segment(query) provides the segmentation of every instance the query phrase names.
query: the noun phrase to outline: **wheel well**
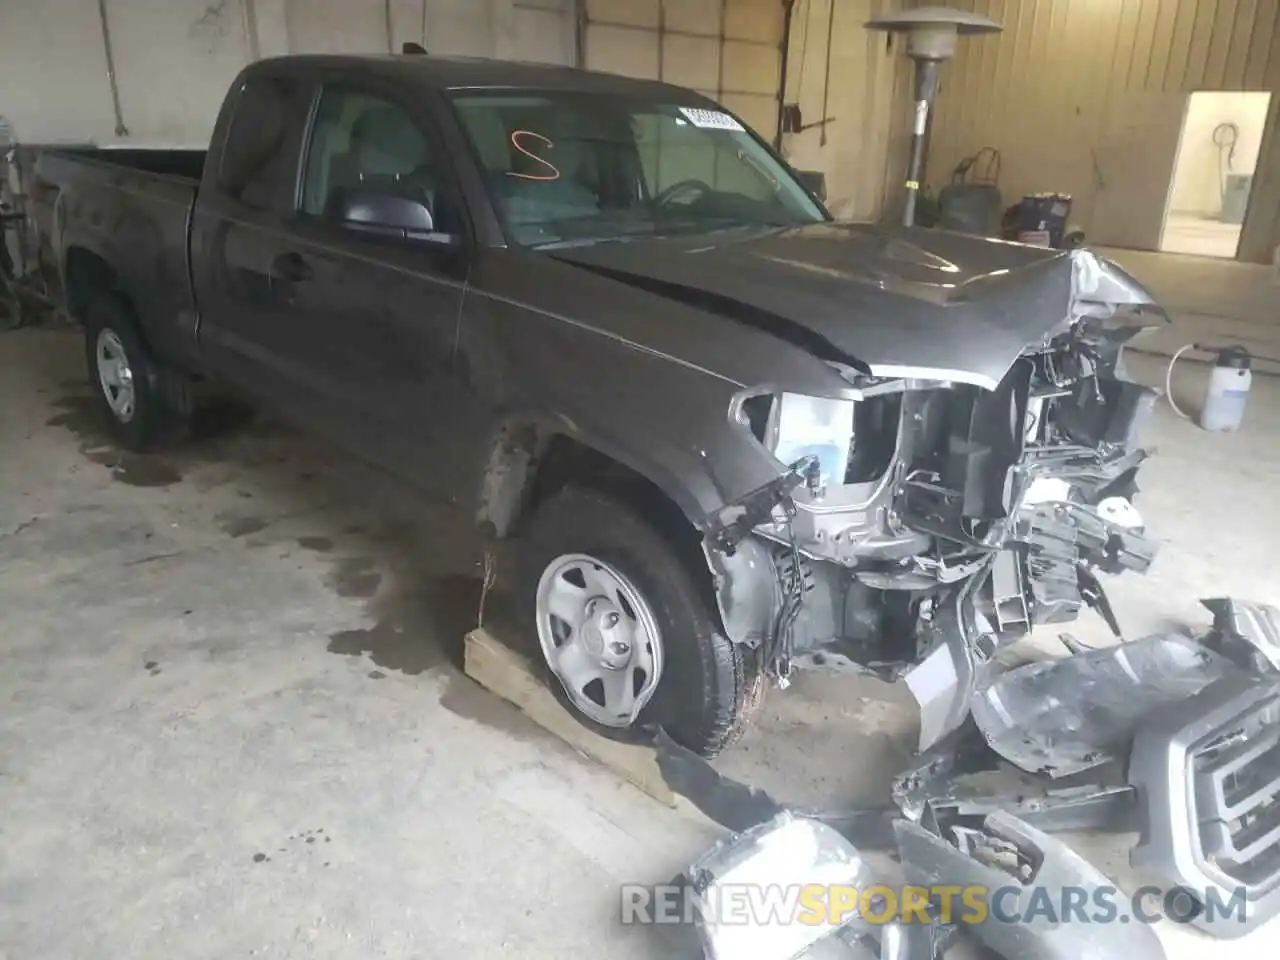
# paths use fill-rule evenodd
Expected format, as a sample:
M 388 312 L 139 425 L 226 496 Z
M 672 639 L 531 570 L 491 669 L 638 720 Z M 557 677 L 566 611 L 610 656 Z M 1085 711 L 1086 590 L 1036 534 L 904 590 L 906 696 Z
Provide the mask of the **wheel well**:
M 545 433 L 532 424 L 509 425 L 495 444 L 483 480 L 479 521 L 488 534 L 503 537 L 517 533 L 523 520 L 568 484 L 591 487 L 608 493 L 631 506 L 657 528 L 691 563 L 692 568 L 706 573 L 708 589 L 712 582 L 701 552 L 701 535 L 677 504 L 662 489 L 639 471 L 572 437 L 559 433 Z
M 675 502 L 656 484 L 638 471 L 593 448 L 565 435 L 558 435 L 552 438 L 543 457 L 538 461 L 533 490 L 533 506 L 537 505 L 571 483 L 594 487 L 606 491 L 635 507 L 674 541 L 689 541 L 696 547 L 702 541 L 698 532 Z
M 69 314 L 79 322 L 84 323 L 88 306 L 97 293 L 117 289 L 118 279 L 115 271 L 108 262 L 96 254 L 82 247 L 72 247 L 66 252 L 65 281 L 65 295 Z

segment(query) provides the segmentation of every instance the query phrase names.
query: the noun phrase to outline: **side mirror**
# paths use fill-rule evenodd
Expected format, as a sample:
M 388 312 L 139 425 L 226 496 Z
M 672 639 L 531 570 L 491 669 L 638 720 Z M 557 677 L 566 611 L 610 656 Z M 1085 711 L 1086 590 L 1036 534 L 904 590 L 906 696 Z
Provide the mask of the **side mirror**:
M 432 213 L 425 203 L 380 190 L 359 189 L 348 191 L 343 197 L 338 212 L 338 217 L 344 227 L 356 232 L 395 238 L 424 240 L 444 245 L 455 245 L 459 239 L 455 236 L 436 232 Z
M 796 172 L 796 176 L 800 183 L 819 199 L 825 203 L 827 196 L 825 174 L 821 171 L 801 170 Z

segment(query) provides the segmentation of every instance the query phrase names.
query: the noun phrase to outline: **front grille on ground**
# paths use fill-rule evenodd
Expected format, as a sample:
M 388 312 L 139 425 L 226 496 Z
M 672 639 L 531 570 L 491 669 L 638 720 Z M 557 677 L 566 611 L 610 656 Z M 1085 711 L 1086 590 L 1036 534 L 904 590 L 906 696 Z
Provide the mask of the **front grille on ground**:
M 1232 880 L 1260 893 L 1280 886 L 1280 726 L 1280 697 L 1257 704 L 1228 728 L 1194 748 L 1189 756 L 1195 800 L 1198 837 L 1204 859 Z

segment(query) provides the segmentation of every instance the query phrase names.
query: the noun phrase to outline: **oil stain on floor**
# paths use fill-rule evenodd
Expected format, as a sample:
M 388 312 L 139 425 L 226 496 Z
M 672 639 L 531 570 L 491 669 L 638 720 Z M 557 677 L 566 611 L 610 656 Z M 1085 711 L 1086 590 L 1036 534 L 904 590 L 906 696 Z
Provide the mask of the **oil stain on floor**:
M 110 469 L 113 480 L 127 485 L 141 487 L 164 487 L 180 482 L 183 476 L 171 463 L 161 457 L 137 454 L 119 449 L 108 435 L 92 396 L 70 395 L 55 401 L 53 405 L 63 411 L 47 421 L 48 425 L 63 427 L 77 436 L 81 453 L 90 461 Z
M 59 412 L 47 421 L 47 425 L 63 427 L 78 438 L 81 453 L 90 461 L 111 469 L 113 480 L 132 486 L 161 487 L 181 482 L 183 471 L 174 463 L 174 458 L 185 463 L 193 459 L 226 462 L 237 441 L 243 438 L 268 438 L 278 435 L 279 429 L 273 422 L 260 417 L 252 407 L 233 397 L 217 392 L 201 393 L 194 409 L 187 439 L 173 453 L 174 457 L 138 454 L 122 450 L 109 434 L 103 413 L 92 395 L 72 392 L 52 402 Z M 67 382 L 62 387 L 73 390 L 82 384 Z
M 332 635 L 328 648 L 330 652 L 351 656 L 368 654 L 374 665 L 414 676 L 446 663 L 461 668 L 465 634 L 475 626 L 481 586 L 479 579 L 460 576 L 448 576 L 424 581 L 405 581 L 397 583 L 370 605 L 370 615 L 376 619 L 374 625 L 368 628 L 341 631 Z
M 331 635 L 328 651 L 356 658 L 367 654 L 377 668 L 368 674 L 371 679 L 384 680 L 390 670 L 413 676 L 442 667 L 447 671 L 447 684 L 438 703 L 455 715 L 523 740 L 536 735 L 540 727 L 517 709 L 463 674 L 465 635 L 476 626 L 482 587 L 480 578 L 455 575 L 440 577 L 416 584 L 398 584 L 371 605 L 378 621 L 370 628 L 342 631 Z M 511 622 L 506 597 L 490 595 L 486 601 L 486 624 Z
M 220 528 L 232 538 L 241 538 L 264 530 L 269 525 L 266 521 L 256 517 L 236 517 L 223 520 Z
M 381 620 L 371 628 L 341 631 L 332 635 L 327 649 L 333 653 L 358 657 L 367 653 L 375 665 L 412 676 L 420 674 L 447 661 L 441 649 L 426 638 L 390 620 Z
M 377 568 L 376 561 L 370 557 L 350 557 L 339 560 L 335 569 L 329 577 L 329 584 L 340 597 L 368 599 L 375 596 L 382 581 L 382 575 Z
M 360 657 L 367 654 L 377 668 L 368 672 L 371 679 L 385 679 L 391 670 L 413 677 L 442 666 L 462 667 L 465 634 L 475 627 L 482 586 L 478 578 L 464 575 L 422 576 L 411 563 L 391 565 L 412 570 L 411 575 L 379 596 L 384 577 L 375 558 L 359 556 L 337 559 L 328 584 L 342 597 L 369 600 L 375 623 L 371 627 L 332 633 L 327 650 L 338 655 Z M 110 469 L 114 481 L 141 487 L 163 487 L 182 481 L 180 469 L 163 457 L 122 451 L 110 436 L 92 396 L 71 393 L 53 402 L 58 412 L 46 423 L 66 429 L 78 439 L 80 451 L 90 461 Z M 514 707 L 459 674 L 451 675 L 440 703 L 454 714 L 517 737 L 528 737 L 539 728 Z M 276 434 L 272 423 L 254 417 L 253 410 L 235 402 L 200 405 L 190 431 L 193 441 L 217 441 L 236 436 L 267 437 Z M 377 538 L 395 553 L 416 554 L 421 544 L 399 523 L 390 523 L 377 531 Z M 222 530 L 233 539 L 249 536 L 266 528 L 267 522 L 255 516 L 219 517 Z M 304 536 L 297 539 L 299 547 L 319 553 L 331 553 L 337 545 L 329 536 Z M 491 595 L 487 616 L 501 618 L 503 598 Z M 151 676 L 161 673 L 158 662 L 144 665 Z M 67 391 L 82 386 L 75 381 L 62 385 Z M 255 863 L 271 859 L 264 854 L 256 855 Z M 217 455 L 216 444 L 207 451 Z

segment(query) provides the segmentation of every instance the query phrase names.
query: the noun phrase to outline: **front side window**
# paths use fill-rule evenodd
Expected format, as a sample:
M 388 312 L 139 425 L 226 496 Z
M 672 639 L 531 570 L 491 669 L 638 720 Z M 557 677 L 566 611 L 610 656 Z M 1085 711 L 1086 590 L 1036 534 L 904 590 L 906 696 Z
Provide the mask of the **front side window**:
M 826 215 L 778 160 L 731 115 L 714 108 L 664 104 L 613 94 L 542 92 L 535 94 L 495 93 L 454 95 L 453 102 L 513 242 L 525 245 L 589 242 L 641 236 L 701 232 L 739 226 L 786 226 L 825 220 Z
M 399 197 L 421 203 L 434 213 L 437 205 L 438 180 L 426 136 L 403 108 L 385 99 L 353 91 L 326 89 L 322 96 L 312 136 L 303 183 L 302 210 L 309 215 L 340 220 L 345 204 L 356 191 Z

